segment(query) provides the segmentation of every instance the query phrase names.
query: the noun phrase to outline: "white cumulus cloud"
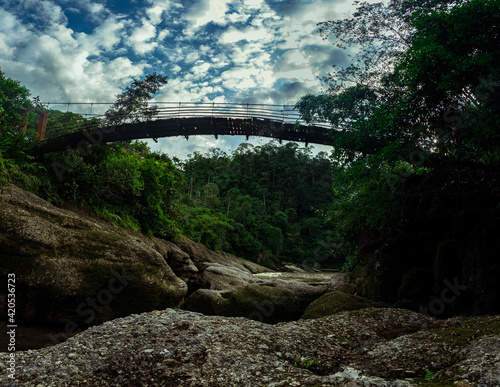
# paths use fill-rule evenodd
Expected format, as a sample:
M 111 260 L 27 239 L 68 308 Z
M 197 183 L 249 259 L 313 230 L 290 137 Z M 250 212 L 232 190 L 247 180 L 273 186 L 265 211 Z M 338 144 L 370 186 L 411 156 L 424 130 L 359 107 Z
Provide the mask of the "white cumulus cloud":
M 129 43 L 133 48 L 136 53 L 141 54 L 145 54 L 151 51 L 159 44 L 155 41 L 150 41 L 156 37 L 156 27 L 150 22 L 144 19 L 141 26 L 135 28 L 129 38 Z
M 225 15 L 228 9 L 228 4 L 232 0 L 199 0 L 193 4 L 187 13 L 187 18 L 191 25 L 188 33 L 194 33 L 195 30 L 211 22 L 218 24 L 226 24 L 226 20 Z

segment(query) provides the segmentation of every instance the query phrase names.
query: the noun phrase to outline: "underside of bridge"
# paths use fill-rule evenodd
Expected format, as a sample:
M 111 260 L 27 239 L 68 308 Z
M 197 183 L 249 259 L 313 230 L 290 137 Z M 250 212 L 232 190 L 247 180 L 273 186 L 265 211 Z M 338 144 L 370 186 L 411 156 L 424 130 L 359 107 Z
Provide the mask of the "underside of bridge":
M 214 135 L 217 139 L 218 135 L 240 135 L 248 137 L 255 136 L 274 138 L 280 141 L 284 140 L 298 142 L 328 145 L 333 145 L 333 131 L 324 127 L 303 125 L 279 122 L 274 120 L 257 118 L 241 119 L 209 117 L 192 117 L 190 118 L 180 118 L 162 119 L 138 123 L 131 123 L 105 127 L 65 134 L 50 138 L 50 128 L 47 132 L 49 138 L 34 149 L 34 154 L 41 154 L 62 151 L 66 149 L 78 149 L 87 145 L 139 139 L 155 139 L 165 137 L 184 136 L 187 140 L 190 136 L 199 135 Z

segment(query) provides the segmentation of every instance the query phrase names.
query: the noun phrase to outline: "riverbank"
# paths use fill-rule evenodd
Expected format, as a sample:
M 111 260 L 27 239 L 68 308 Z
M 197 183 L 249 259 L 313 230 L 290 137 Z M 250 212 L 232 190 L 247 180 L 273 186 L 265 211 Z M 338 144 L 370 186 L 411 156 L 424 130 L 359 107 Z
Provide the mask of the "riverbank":
M 186 238 L 175 242 L 145 236 L 127 229 L 119 228 L 75 210 L 57 208 L 32 194 L 13 186 L 0 189 L 0 240 L 2 273 L 16 273 L 16 353 L 0 352 L 0 381 L 7 386 L 139 386 L 254 386 L 359 386 L 499 386 L 500 317 L 458 317 L 440 320 L 404 309 L 372 308 L 373 302 L 354 295 L 356 285 L 343 273 L 277 272 L 222 252 L 214 252 Z M 5 297 L 1 297 L 2 311 L 6 311 Z
M 6 386 L 173 386 L 351 386 L 378 387 L 429 386 L 492 387 L 500 384 L 500 316 L 490 317 L 454 318 L 440 321 L 408 310 L 367 308 L 362 310 L 341 313 L 323 318 L 270 325 L 246 319 L 204 315 L 180 310 L 168 309 L 120 318 L 91 328 L 61 344 L 48 348 L 16 353 L 16 377 L 14 383 L 6 376 L 8 354 L 0 354 L 0 382 Z
M 186 238 L 174 241 L 148 237 L 138 232 L 115 226 L 77 208 L 60 208 L 11 184 L 0 189 L 0 271 L 2 275 L 16 275 L 16 309 L 15 322 L 18 326 L 16 344 L 18 350 L 36 349 L 60 343 L 91 326 L 133 314 L 168 308 L 181 308 L 210 315 L 249 318 L 268 323 L 298 320 L 311 303 L 332 289 L 330 285 L 332 276 L 345 276 L 340 273 L 296 272 L 278 273 L 252 262 L 238 258 L 223 252 L 215 252 Z M 0 293 L 0 308 L 6 330 L 7 296 L 5 287 Z M 7 350 L 7 339 L 4 335 L 0 340 L 1 350 Z

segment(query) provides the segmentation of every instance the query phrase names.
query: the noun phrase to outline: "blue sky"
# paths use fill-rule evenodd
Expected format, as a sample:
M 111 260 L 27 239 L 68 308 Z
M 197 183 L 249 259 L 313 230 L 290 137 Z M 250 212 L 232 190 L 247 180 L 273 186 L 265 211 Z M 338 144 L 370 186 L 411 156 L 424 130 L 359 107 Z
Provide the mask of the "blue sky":
M 333 64 L 346 65 L 348 59 L 345 53 L 334 47 L 331 41 L 323 40 L 316 31 L 318 22 L 346 18 L 353 12 L 352 1 L 327 0 L 81 0 L 0 0 L 0 67 L 7 76 L 18 80 L 43 101 L 58 102 L 112 102 L 131 80 L 155 72 L 168 76 L 169 82 L 156 97 L 156 101 L 191 102 L 225 102 L 293 104 L 304 94 L 321 92 L 322 87 L 318 78 L 327 74 Z M 227 136 L 216 139 L 209 137 L 162 139 L 157 144 L 151 143 L 152 148 L 182 158 L 194 151 L 206 152 L 210 147 L 218 147 L 229 152 L 245 139 Z M 269 139 L 250 139 L 253 144 L 264 144 Z M 317 146 L 315 150 L 326 150 L 330 148 Z

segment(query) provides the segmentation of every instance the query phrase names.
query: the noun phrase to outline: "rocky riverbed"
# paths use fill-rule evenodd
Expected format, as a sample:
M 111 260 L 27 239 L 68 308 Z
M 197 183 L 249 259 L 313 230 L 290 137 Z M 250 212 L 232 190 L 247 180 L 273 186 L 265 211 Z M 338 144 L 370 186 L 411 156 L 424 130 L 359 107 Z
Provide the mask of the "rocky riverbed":
M 0 382 L 5 386 L 235 386 L 392 386 L 474 386 L 491 387 L 500 385 L 500 317 L 456 318 L 440 321 L 407 310 L 366 308 L 321 318 L 269 325 L 248 319 L 211 316 L 175 309 L 168 309 L 120 318 L 91 328 L 61 344 L 52 347 L 16 353 L 15 381 L 8 377 L 8 354 L 0 354 Z
M 26 191 L 12 185 L 0 188 L 0 274 L 5 277 L 10 273 L 16 275 L 16 319 L 19 325 L 17 343 L 19 349 L 34 349 L 58 343 L 77 332 L 93 325 L 132 314 L 170 307 L 181 308 L 210 315 L 241 316 L 272 323 L 299 319 L 310 303 L 338 285 L 331 281 L 332 274 L 296 272 L 290 273 L 276 273 L 267 268 L 222 252 L 214 252 L 186 238 L 171 241 L 147 237 L 137 232 L 115 226 L 75 208 L 59 208 Z M 6 287 L 0 290 L 0 329 L 6 330 Z M 0 336 L 0 350 L 6 350 L 5 336 Z
M 291 266 L 292 272 L 280 273 L 222 252 L 214 252 L 186 238 L 170 241 L 146 237 L 139 233 L 117 227 L 74 208 L 59 208 L 15 186 L 0 187 L 0 273 L 5 279 L 8 273 L 16 274 L 16 339 L 15 368 L 11 368 L 10 353 L 0 353 L 0 383 L 7 386 L 357 386 L 500 386 L 500 316 L 437 320 L 408 310 L 378 307 L 382 305 L 354 295 L 356 287 L 347 275 L 340 273 L 304 273 Z M 6 331 L 7 294 L 5 287 L 0 293 L 1 330 Z M 6 350 L 7 334 L 0 336 L 1 352 Z

